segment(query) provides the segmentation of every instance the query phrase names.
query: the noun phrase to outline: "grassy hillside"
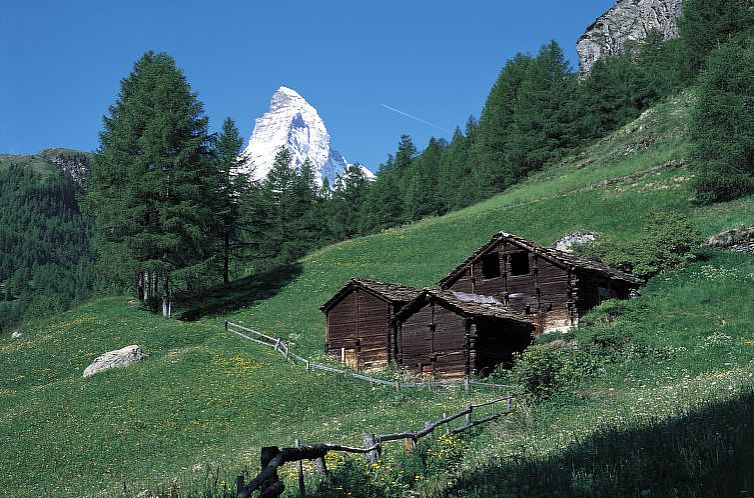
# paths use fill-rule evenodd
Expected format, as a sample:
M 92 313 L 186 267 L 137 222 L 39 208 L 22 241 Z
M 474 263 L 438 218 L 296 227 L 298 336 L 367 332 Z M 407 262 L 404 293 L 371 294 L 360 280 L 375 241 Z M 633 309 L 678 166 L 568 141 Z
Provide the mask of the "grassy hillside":
M 296 351 L 313 357 L 321 354 L 325 324 L 318 307 L 351 276 L 383 279 L 421 287 L 431 286 L 498 230 L 505 230 L 547 245 L 571 230 L 586 229 L 620 243 L 636 240 L 652 209 L 674 209 L 686 214 L 705 235 L 741 225 L 754 225 L 754 196 L 706 208 L 691 203 L 690 172 L 677 162 L 687 154 L 684 126 L 691 96 L 685 95 L 656 108 L 618 132 L 497 197 L 455 213 L 331 246 L 312 254 L 275 276 L 250 278 L 214 292 L 201 303 L 183 303 L 187 315 L 198 316 L 213 308 L 223 313 L 191 323 L 164 320 L 141 310 L 125 298 L 99 300 L 53 319 L 27 326 L 24 339 L 0 341 L 0 456 L 1 496 L 25 496 L 36 492 L 42 473 L 58 497 L 115 494 L 121 489 L 142 490 L 176 477 L 182 482 L 206 464 L 219 464 L 230 478 L 247 465 L 255 469 L 259 446 L 290 443 L 294 438 L 358 443 L 366 427 L 379 431 L 414 427 L 468 402 L 462 394 L 396 393 L 323 374 L 305 374 L 264 349 L 222 332 L 221 321 L 228 318 L 290 340 Z M 605 356 L 597 376 L 575 394 L 535 405 L 520 404 L 516 415 L 456 444 L 452 466 L 425 468 L 401 461 L 400 450 L 385 455 L 394 473 L 373 486 L 345 474 L 340 494 L 352 487 L 356 495 L 406 494 L 410 488 L 420 495 L 526 496 L 526 477 L 549 471 L 567 495 L 574 482 L 601 482 L 600 463 L 584 442 L 608 423 L 615 423 L 613 433 L 653 429 L 652 418 L 678 414 L 733 397 L 751 379 L 754 308 L 754 263 L 749 255 L 711 253 L 710 259 L 654 279 L 641 296 L 618 309 L 594 313 L 594 326 L 575 335 L 586 342 L 592 332 L 626 337 L 625 347 Z M 98 353 L 136 343 L 151 355 L 138 365 L 81 379 L 81 371 Z M 614 451 L 616 470 L 626 460 Z M 584 496 L 601 495 L 584 487 Z M 358 464 L 350 470 L 364 473 Z

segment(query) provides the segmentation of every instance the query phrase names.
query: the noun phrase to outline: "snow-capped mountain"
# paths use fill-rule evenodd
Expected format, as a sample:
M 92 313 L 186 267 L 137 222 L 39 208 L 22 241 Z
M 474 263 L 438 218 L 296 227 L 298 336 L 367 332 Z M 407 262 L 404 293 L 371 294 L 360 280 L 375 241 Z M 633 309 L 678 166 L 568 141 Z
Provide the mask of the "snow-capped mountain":
M 281 146 L 287 147 L 292 153 L 294 166 L 298 168 L 308 157 L 313 164 L 318 184 L 322 184 L 322 179 L 327 178 L 332 187 L 337 175 L 343 173 L 349 164 L 341 154 L 330 148 L 330 136 L 317 110 L 295 91 L 286 87 L 281 87 L 272 95 L 269 111 L 255 121 L 255 126 L 247 147 L 243 153 L 249 157 L 249 169 L 253 163 L 255 179 L 264 179 L 273 166 L 275 156 Z M 373 173 L 362 166 L 366 178 L 374 178 Z

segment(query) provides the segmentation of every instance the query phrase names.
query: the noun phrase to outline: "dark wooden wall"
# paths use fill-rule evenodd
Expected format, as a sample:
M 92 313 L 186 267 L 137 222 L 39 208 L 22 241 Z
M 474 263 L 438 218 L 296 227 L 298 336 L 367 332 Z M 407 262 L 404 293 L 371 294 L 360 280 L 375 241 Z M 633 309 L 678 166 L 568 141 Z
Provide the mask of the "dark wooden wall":
M 507 321 L 484 319 L 477 319 L 475 324 L 476 328 L 476 336 L 474 340 L 475 352 L 472 356 L 474 360 L 472 366 L 473 373 L 483 376 L 489 375 L 497 365 L 502 364 L 506 367 L 512 366 L 513 353 L 521 352 L 531 344 L 533 338 L 531 329 L 525 325 Z
M 537 326 L 537 333 L 566 328 L 576 324 L 577 314 L 575 289 L 577 285 L 577 277 L 566 269 L 528 251 L 529 273 L 521 275 L 510 275 L 510 259 L 512 254 L 525 251 L 515 244 L 501 242 L 486 254 L 497 254 L 500 276 L 492 278 L 485 278 L 481 258 L 474 262 L 459 279 L 450 286 L 450 290 L 493 296 L 505 304 L 529 317 Z
M 467 364 L 468 364 L 467 334 L 469 322 L 455 312 L 444 307 L 436 301 L 432 301 L 397 324 L 398 362 L 401 367 L 413 373 L 427 373 L 442 378 L 459 378 L 468 374 Z
M 355 288 L 327 312 L 327 329 L 326 336 L 328 353 L 339 356 L 343 348 L 347 351 L 353 351 L 358 359 L 358 365 L 349 365 L 364 369 L 382 368 L 387 365 L 388 359 L 389 338 L 390 328 L 389 324 L 393 310 L 391 304 L 369 292 L 359 288 Z

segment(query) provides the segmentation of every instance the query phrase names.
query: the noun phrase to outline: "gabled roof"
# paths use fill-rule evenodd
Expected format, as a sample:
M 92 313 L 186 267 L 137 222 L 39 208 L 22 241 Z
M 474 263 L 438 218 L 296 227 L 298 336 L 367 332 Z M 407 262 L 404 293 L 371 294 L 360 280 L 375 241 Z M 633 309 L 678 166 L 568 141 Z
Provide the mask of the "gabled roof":
M 482 246 L 439 282 L 441 287 L 445 288 L 451 284 L 475 261 L 482 256 L 492 247 L 503 241 L 510 242 L 522 248 L 535 253 L 544 258 L 560 266 L 576 268 L 600 274 L 608 278 L 618 280 L 637 285 L 644 284 L 643 280 L 628 273 L 607 266 L 599 262 L 570 253 L 546 247 L 539 246 L 523 238 L 503 232 L 499 232 L 493 236 L 489 242 Z
M 411 287 L 398 284 L 388 283 L 366 279 L 353 278 L 324 304 L 319 308 L 324 312 L 330 309 L 338 302 L 355 288 L 360 288 L 365 290 L 392 303 L 405 303 L 410 301 L 420 294 L 420 290 Z
M 490 300 L 477 295 L 459 293 L 437 289 L 424 289 L 418 296 L 399 311 L 393 320 L 398 320 L 409 315 L 432 299 L 438 300 L 461 315 L 467 317 L 483 317 L 509 320 L 533 326 L 532 322 L 524 315 L 498 302 L 482 302 Z

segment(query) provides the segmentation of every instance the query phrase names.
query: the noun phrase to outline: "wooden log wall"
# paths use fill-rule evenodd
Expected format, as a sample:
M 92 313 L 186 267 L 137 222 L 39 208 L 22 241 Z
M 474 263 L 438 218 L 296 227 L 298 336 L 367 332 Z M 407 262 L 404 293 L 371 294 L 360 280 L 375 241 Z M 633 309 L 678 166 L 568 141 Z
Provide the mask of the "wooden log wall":
M 461 378 L 468 374 L 468 354 L 467 333 L 468 323 L 464 318 L 453 311 L 445 308 L 440 303 L 433 300 L 398 324 L 398 362 L 401 367 L 413 373 L 426 374 L 441 378 Z
M 533 338 L 530 329 L 522 324 L 502 320 L 476 319 L 475 357 L 471 367 L 480 375 L 488 375 L 497 365 L 502 364 L 506 367 L 512 366 L 513 353 L 525 350 L 531 343 Z
M 328 311 L 327 318 L 327 352 L 334 355 L 340 355 L 343 348 L 348 352 L 353 351 L 358 359 L 358 368 L 369 369 L 386 367 L 388 361 L 389 339 L 389 323 L 392 313 L 392 304 L 362 289 L 356 288 Z
M 492 278 L 485 278 L 481 258 L 473 263 L 467 271 L 451 286 L 451 290 L 493 296 L 514 309 L 528 316 L 537 326 L 538 333 L 575 325 L 573 318 L 576 301 L 574 289 L 576 281 L 569 269 L 552 263 L 535 252 L 526 251 L 517 245 L 502 241 L 486 254 L 497 254 L 499 263 L 499 276 Z M 513 276 L 510 262 L 513 254 L 523 252 L 528 253 L 529 273 Z

